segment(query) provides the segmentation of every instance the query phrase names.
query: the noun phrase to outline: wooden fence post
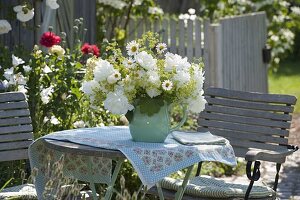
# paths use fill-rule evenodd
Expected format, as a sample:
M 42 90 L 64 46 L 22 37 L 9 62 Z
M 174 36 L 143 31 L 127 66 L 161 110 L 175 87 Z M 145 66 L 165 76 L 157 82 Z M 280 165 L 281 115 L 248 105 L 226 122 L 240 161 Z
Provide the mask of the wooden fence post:
M 220 24 L 210 24 L 209 21 L 206 21 L 204 31 L 205 29 L 204 44 L 205 44 L 204 51 L 205 71 L 205 75 L 206 81 L 205 87 L 213 86 L 216 87 L 223 87 L 223 77 L 222 72 L 223 74 L 222 61 L 223 58 L 222 53 L 222 28 Z

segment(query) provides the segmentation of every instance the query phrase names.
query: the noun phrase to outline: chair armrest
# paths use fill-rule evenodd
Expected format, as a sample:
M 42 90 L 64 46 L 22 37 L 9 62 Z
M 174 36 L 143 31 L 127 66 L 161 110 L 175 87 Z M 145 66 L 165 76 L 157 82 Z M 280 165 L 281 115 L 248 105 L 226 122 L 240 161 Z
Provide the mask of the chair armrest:
M 286 149 L 279 150 L 275 151 L 267 150 L 250 150 L 246 153 L 245 158 L 246 161 L 266 160 L 267 159 L 283 159 L 287 156 L 292 154 L 294 152 L 298 150 L 298 147 L 296 146 L 288 145 Z

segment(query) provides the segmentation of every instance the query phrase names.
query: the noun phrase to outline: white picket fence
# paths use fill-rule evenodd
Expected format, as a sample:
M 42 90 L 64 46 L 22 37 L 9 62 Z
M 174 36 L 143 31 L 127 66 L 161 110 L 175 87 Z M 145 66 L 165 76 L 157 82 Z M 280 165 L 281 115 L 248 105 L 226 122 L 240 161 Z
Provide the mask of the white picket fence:
M 221 19 L 218 24 L 212 24 L 208 21 L 203 22 L 200 18 L 193 21 L 189 20 L 186 24 L 181 20 L 166 17 L 161 20 L 154 21 L 142 19 L 134 19 L 130 21 L 127 31 L 129 33 L 127 41 L 130 41 L 140 37 L 144 33 L 148 31 L 159 32 L 161 40 L 167 44 L 170 52 L 179 54 L 184 57 L 186 56 L 190 62 L 197 60 L 195 59 L 203 58 L 205 63 L 205 87 L 212 86 L 225 88 L 245 91 L 268 92 L 267 77 L 267 64 L 263 63 L 262 54 L 262 50 L 266 43 L 266 16 L 264 12 L 249 14 Z
M 201 44 L 203 44 L 203 35 L 202 27 L 203 23 L 199 18 L 193 21 L 189 20 L 185 25 L 184 21 L 169 17 L 166 17 L 161 20 L 156 20 L 134 19 L 130 20 L 127 31 L 129 32 L 127 41 L 130 41 L 140 37 L 144 32 L 151 31 L 158 32 L 160 36 L 160 40 L 165 43 L 166 43 L 169 48 L 169 51 L 173 53 L 177 53 L 188 58 L 189 61 L 193 61 L 195 59 L 200 59 L 203 55 L 203 49 Z

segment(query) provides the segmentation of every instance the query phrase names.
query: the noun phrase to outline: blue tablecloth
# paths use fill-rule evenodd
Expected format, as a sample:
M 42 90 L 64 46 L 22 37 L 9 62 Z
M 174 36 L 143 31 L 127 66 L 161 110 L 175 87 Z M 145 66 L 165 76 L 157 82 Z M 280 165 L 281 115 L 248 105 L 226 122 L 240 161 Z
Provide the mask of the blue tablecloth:
M 86 128 L 69 130 L 57 132 L 47 135 L 41 138 L 71 142 L 101 148 L 117 150 L 121 151 L 131 163 L 138 174 L 143 184 L 149 188 L 162 179 L 172 173 L 201 161 L 215 161 L 234 166 L 236 162 L 234 151 L 227 140 L 224 145 L 199 145 L 189 146 L 183 145 L 174 140 L 170 134 L 164 143 L 155 143 L 133 142 L 128 127 L 124 126 L 111 126 L 107 127 Z M 93 182 L 108 183 L 111 177 L 111 162 L 110 158 L 92 157 L 65 154 L 65 161 L 66 165 L 64 169 L 66 175 L 72 176 L 80 180 L 90 180 L 92 175 Z M 29 156 L 32 167 L 38 168 L 41 172 L 37 178 L 37 192 L 41 194 L 44 186 L 43 170 L 41 170 L 45 164 L 46 154 L 52 156 L 52 159 L 57 159 L 64 153 L 46 148 L 40 140 L 36 140 L 29 148 Z

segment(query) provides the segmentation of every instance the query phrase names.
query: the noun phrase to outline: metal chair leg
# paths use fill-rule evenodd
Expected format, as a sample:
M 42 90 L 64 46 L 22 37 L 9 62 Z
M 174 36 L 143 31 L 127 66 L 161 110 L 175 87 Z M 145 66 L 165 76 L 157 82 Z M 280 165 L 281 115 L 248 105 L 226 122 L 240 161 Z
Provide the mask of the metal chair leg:
M 248 200 L 249 198 L 250 193 L 253 186 L 254 182 L 255 181 L 259 180 L 260 176 L 260 170 L 259 168 L 261 163 L 259 161 L 255 161 L 254 166 L 253 172 L 251 174 L 251 170 L 252 162 L 250 161 L 247 162 L 246 170 L 247 176 L 250 181 L 250 183 L 247 189 L 245 196 L 245 200 Z
M 273 190 L 276 192 L 278 184 L 279 177 L 280 167 L 281 169 L 281 165 L 282 164 L 278 163 L 276 165 L 276 171 L 275 182 L 274 183 Z
M 189 167 L 188 168 L 188 169 L 182 184 L 178 191 L 176 192 L 175 196 L 175 200 L 181 200 L 185 191 L 186 187 L 187 184 L 192 173 L 193 165 Z

